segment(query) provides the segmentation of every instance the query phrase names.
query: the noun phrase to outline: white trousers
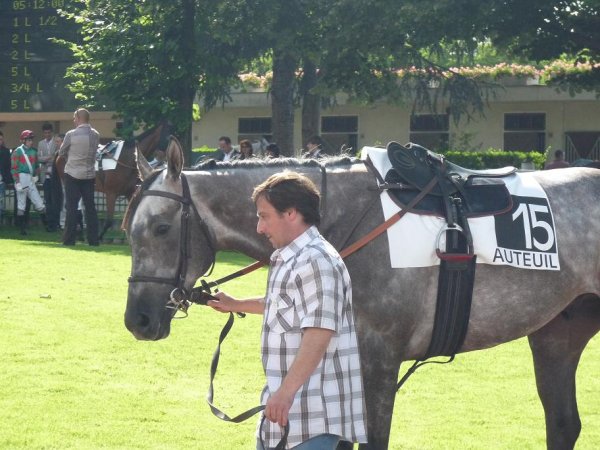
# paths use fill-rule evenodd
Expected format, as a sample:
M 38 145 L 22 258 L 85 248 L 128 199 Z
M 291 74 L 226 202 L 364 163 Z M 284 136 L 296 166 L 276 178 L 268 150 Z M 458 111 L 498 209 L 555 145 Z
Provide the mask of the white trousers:
M 35 208 L 38 212 L 44 211 L 44 203 L 39 193 L 35 184 L 31 183 L 29 187 L 20 191 L 16 189 L 17 207 L 19 216 L 24 212 L 26 205 L 26 200 L 28 196 Z

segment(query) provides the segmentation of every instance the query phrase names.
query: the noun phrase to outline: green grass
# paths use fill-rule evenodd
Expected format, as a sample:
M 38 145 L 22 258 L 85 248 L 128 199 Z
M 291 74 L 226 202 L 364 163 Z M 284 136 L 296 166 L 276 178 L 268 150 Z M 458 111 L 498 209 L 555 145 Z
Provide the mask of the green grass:
M 0 449 L 254 449 L 254 419 L 239 425 L 224 423 L 213 416 L 205 402 L 210 361 L 221 328 L 227 317 L 204 307 L 193 306 L 187 319 L 174 322 L 170 338 L 159 342 L 137 342 L 124 327 L 123 320 L 130 267 L 129 248 L 125 245 L 105 245 L 93 249 L 84 244 L 65 249 L 56 242 L 58 235 L 35 231 L 23 241 L 12 229 L 0 228 L 2 258 L 0 277 Z M 427 366 L 418 370 L 397 396 L 390 449 L 539 449 L 545 446 L 543 413 L 535 389 L 531 359 L 525 339 L 495 349 L 458 356 L 454 363 L 444 366 Z M 216 382 L 215 403 L 232 416 L 257 404 L 264 380 L 259 360 L 260 317 L 252 316 L 238 320 L 224 346 Z M 579 405 L 584 427 L 578 449 L 600 448 L 600 368 L 598 339 L 594 339 L 584 354 L 578 374 Z M 263 271 L 228 283 L 225 289 L 236 296 L 261 295 L 267 274 Z M 248 259 L 233 253 L 220 253 L 213 280 L 248 263 Z

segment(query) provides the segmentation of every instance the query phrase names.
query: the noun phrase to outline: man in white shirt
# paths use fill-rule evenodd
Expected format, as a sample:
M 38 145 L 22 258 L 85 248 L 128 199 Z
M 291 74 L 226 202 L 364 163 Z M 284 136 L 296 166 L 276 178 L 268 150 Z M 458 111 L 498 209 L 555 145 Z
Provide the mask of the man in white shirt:
M 219 147 L 215 152 L 213 156 L 214 159 L 220 161 L 230 161 L 235 160 L 240 158 L 241 154 L 238 150 L 233 148 L 231 143 L 231 139 L 227 136 L 221 136 L 218 143 Z

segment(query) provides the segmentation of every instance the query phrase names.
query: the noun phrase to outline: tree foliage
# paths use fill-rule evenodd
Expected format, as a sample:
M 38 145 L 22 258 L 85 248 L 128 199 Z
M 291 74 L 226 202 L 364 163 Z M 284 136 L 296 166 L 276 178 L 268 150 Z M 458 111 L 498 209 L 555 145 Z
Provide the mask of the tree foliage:
M 198 93 L 209 107 L 228 98 L 229 87 L 237 81 L 237 76 L 246 59 L 256 56 L 256 51 L 248 46 L 253 40 L 240 40 L 240 24 L 254 13 L 244 1 L 180 0 L 165 2 L 154 0 L 87 0 L 78 8 L 70 13 L 70 17 L 80 24 L 81 45 L 70 43 L 78 62 L 67 72 L 72 80 L 72 88 L 81 102 L 96 108 L 110 108 L 126 119 L 126 127 L 122 132 L 127 134 L 141 125 L 151 125 L 166 117 L 173 123 L 184 140 L 190 131 L 194 98 Z
M 382 99 L 394 102 L 412 103 L 415 109 L 435 109 L 441 99 L 454 118 L 481 110 L 492 87 L 460 73 L 450 76 L 453 66 L 464 65 L 485 57 L 497 62 L 498 50 L 514 59 L 539 61 L 560 56 L 567 60 L 597 63 L 599 55 L 599 0 L 493 0 L 487 3 L 476 0 L 457 0 L 450 2 L 434 0 L 214 0 L 86 0 L 81 10 L 72 16 L 81 24 L 82 46 L 73 45 L 78 61 L 70 70 L 74 89 L 82 100 L 95 107 L 111 105 L 119 114 L 132 120 L 132 127 L 166 117 L 178 126 L 181 133 L 189 133 L 194 95 L 202 96 L 206 108 L 228 100 L 230 88 L 239 83 L 238 74 L 253 69 L 265 70 L 268 65 L 273 72 L 271 89 L 273 134 L 285 154 L 293 154 L 294 107 L 303 106 L 303 139 L 318 131 L 318 115 L 323 104 L 336 93 L 345 92 L 355 101 L 369 103 Z M 598 65 L 591 74 L 566 74 L 562 81 L 575 82 L 587 88 L 598 86 Z M 398 77 L 398 70 L 404 70 L 410 76 Z

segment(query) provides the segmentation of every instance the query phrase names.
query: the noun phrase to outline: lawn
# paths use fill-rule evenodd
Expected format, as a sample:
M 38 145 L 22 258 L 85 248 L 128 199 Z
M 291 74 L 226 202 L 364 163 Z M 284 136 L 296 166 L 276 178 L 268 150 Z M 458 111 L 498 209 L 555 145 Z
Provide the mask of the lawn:
M 210 360 L 226 316 L 203 307 L 192 306 L 189 318 L 174 322 L 170 338 L 159 342 L 137 342 L 123 325 L 130 261 L 127 245 L 104 245 L 95 249 L 82 244 L 68 249 L 56 243 L 58 236 L 38 231 L 22 240 L 12 229 L 0 228 L 2 259 L 0 267 L 0 449 L 254 449 L 254 419 L 239 425 L 223 423 L 212 415 L 205 401 Z M 398 393 L 390 449 L 537 449 L 545 447 L 543 411 L 537 397 L 527 341 L 521 340 L 494 349 L 458 356 L 454 363 L 444 366 L 426 366 L 418 371 Z M 257 404 L 264 380 L 259 359 L 260 317 L 239 318 L 224 346 L 216 382 L 215 403 L 232 416 Z M 579 405 L 583 426 L 578 449 L 600 448 L 600 345 L 597 337 L 584 353 L 578 374 Z M 236 296 L 261 295 L 267 272 L 262 271 L 231 282 L 224 289 Z M 220 253 L 213 279 L 246 265 L 249 260 L 235 253 Z

